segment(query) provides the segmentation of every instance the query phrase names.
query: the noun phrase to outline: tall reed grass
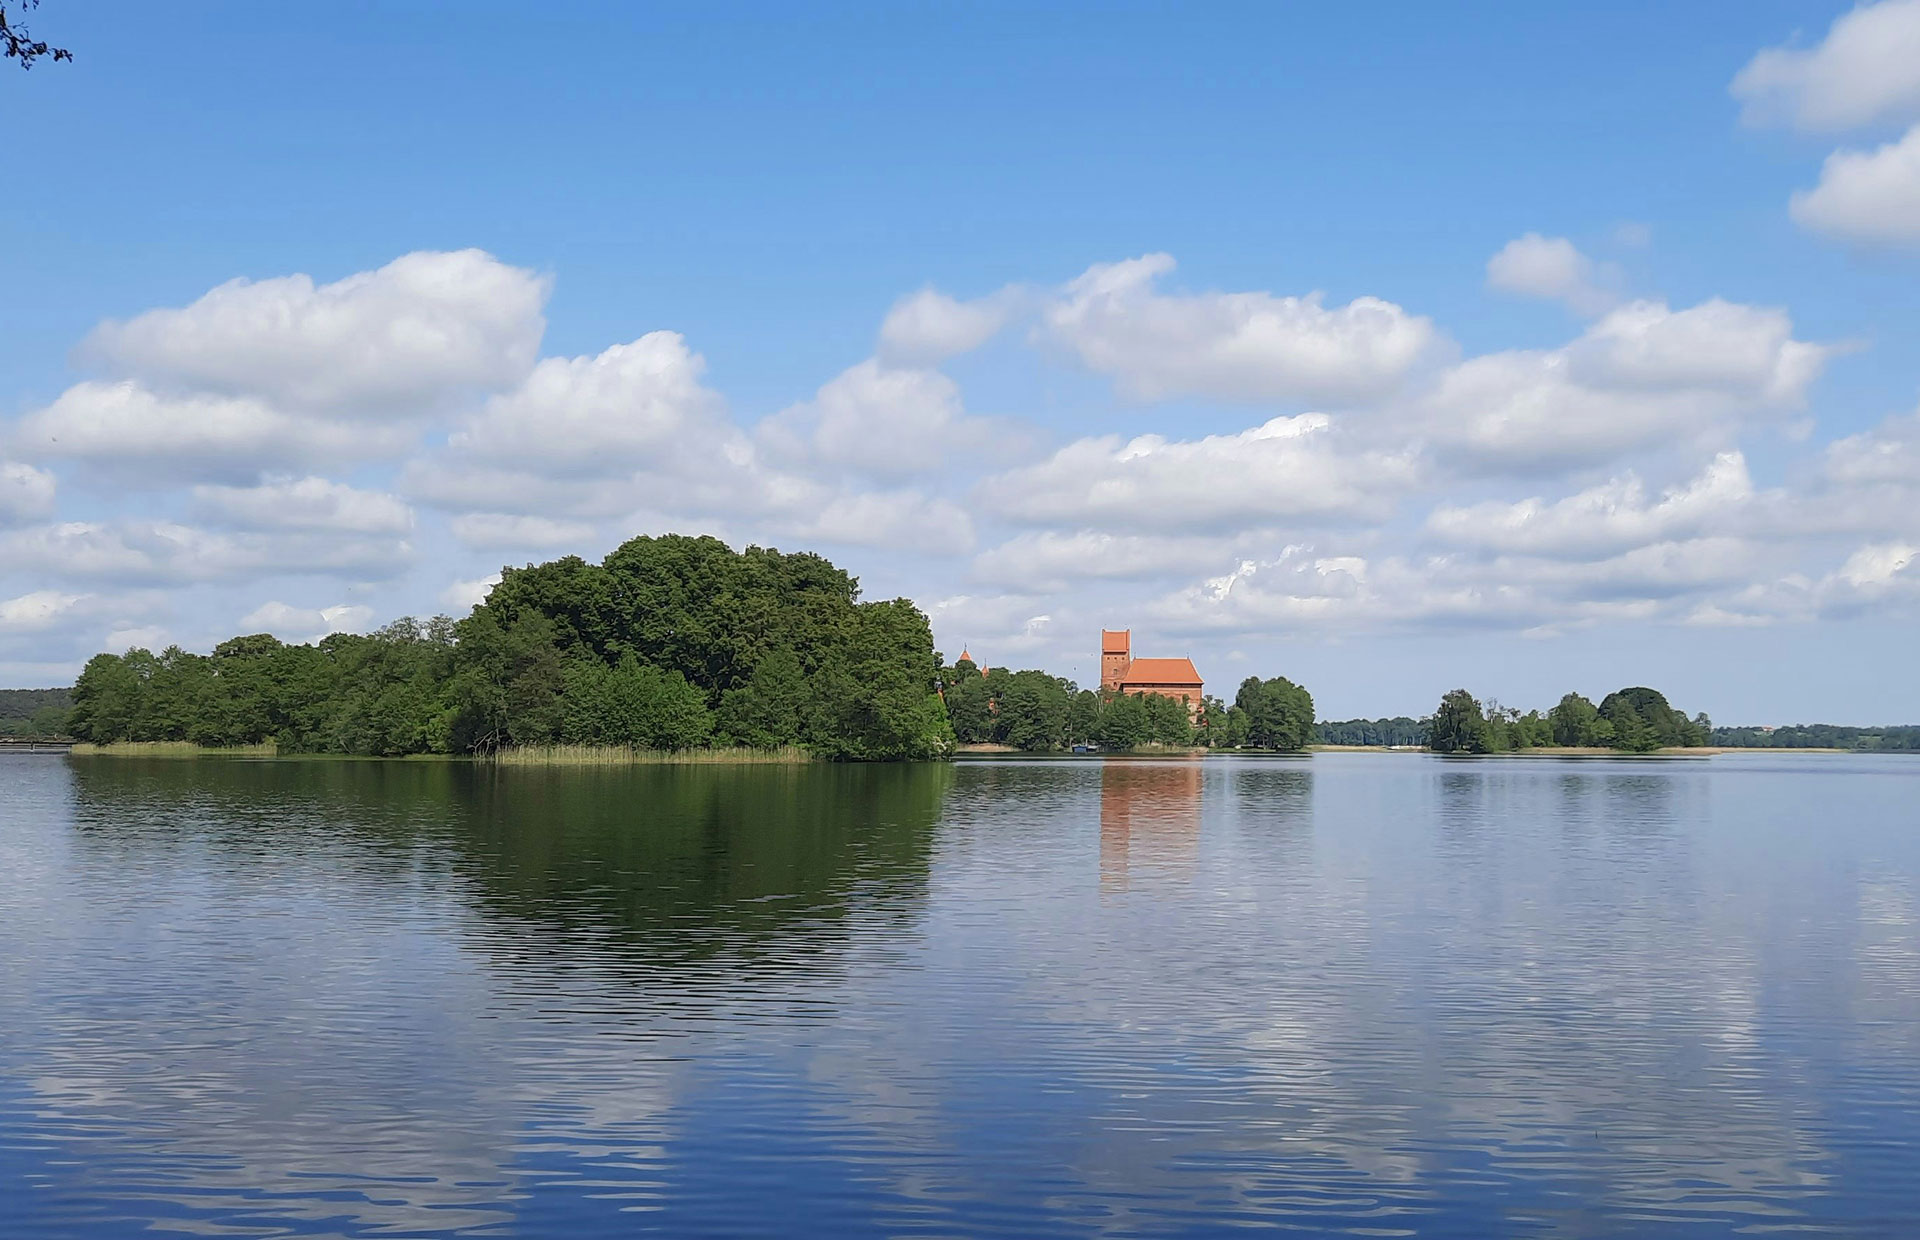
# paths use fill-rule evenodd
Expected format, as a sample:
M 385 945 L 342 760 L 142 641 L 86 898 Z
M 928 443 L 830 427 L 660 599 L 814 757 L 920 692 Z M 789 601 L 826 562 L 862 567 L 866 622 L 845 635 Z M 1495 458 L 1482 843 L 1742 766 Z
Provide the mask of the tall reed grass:
M 165 741 L 145 742 L 77 743 L 69 750 L 73 755 L 157 758 L 187 758 L 208 756 L 274 757 L 279 753 L 274 742 L 226 747 L 209 747 L 187 742 Z

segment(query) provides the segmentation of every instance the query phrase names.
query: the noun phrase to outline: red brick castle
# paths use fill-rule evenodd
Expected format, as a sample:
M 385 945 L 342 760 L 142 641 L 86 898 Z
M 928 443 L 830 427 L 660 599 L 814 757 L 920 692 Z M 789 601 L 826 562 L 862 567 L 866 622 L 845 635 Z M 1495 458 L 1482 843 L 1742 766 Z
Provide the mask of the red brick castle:
M 1203 683 L 1190 658 L 1132 658 L 1129 630 L 1102 630 L 1101 687 L 1103 692 L 1155 694 L 1185 701 L 1190 713 L 1197 715 L 1202 705 Z

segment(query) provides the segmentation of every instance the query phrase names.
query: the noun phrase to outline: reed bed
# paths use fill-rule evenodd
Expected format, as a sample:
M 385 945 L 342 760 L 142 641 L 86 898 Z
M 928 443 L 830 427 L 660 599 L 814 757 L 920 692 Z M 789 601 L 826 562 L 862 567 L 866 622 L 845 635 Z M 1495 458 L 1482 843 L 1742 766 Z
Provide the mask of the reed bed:
M 504 765 L 544 766 L 614 766 L 659 764 L 724 765 L 787 765 L 815 761 L 814 756 L 796 745 L 773 749 L 733 748 L 691 749 L 671 751 L 637 749 L 621 746 L 561 745 L 538 745 L 502 749 L 492 755 L 492 761 Z
M 73 755 L 156 758 L 232 757 L 273 757 L 279 755 L 277 746 L 274 742 L 226 747 L 213 747 L 178 741 L 123 742 L 99 744 L 83 742 L 75 743 L 70 750 Z

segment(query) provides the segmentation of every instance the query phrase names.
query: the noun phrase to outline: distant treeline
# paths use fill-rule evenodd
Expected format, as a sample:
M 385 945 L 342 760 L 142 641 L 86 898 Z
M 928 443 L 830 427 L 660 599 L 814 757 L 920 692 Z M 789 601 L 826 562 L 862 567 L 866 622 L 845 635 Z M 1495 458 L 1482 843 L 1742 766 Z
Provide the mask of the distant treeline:
M 70 731 L 82 741 L 186 741 L 218 747 L 275 741 L 282 750 L 377 755 L 484 753 L 505 747 L 559 743 L 673 750 L 719 745 L 773 748 L 797 744 L 834 760 L 930 758 L 950 751 L 953 737 L 936 688 L 938 669 L 926 617 L 908 600 L 861 603 L 856 580 L 821 557 L 751 547 L 738 554 L 713 537 L 664 536 L 629 540 L 596 565 L 575 557 L 504 571 L 502 580 L 465 619 L 401 620 L 368 635 L 333 634 L 314 644 L 286 644 L 267 634 L 235 637 L 204 656 L 174 649 L 97 655 L 74 686 Z
M 1002 744 L 1034 753 L 1091 743 L 1112 751 L 1149 746 L 1299 750 L 1313 740 L 1313 702 L 1307 690 L 1282 677 L 1243 680 L 1232 705 L 1209 695 L 1197 704 L 1156 694 L 1118 694 L 1079 689 L 1070 681 L 1041 671 L 994 668 L 984 673 L 965 657 L 941 671 L 941 689 L 955 737 L 961 744 Z
M 1661 692 L 1638 685 L 1609 693 L 1598 706 L 1580 694 L 1568 693 L 1547 713 L 1506 708 L 1490 700 L 1484 704 L 1462 688 L 1445 694 L 1428 724 L 1428 747 L 1439 753 L 1500 753 L 1552 746 L 1610 748 L 1626 752 L 1650 752 L 1663 748 L 1704 746 L 1712 732 L 1710 719 L 1703 713 L 1690 718 L 1671 706 Z
M 1428 720 L 1402 716 L 1393 718 L 1322 721 L 1315 726 L 1316 742 L 1320 744 L 1397 747 L 1418 747 L 1426 744 Z
M 72 704 L 72 691 L 66 688 L 0 690 L 0 735 L 28 738 L 51 738 L 65 735 L 69 710 Z
M 1894 727 L 1855 727 L 1826 724 L 1812 724 L 1767 729 L 1756 727 L 1722 727 L 1711 729 L 1710 740 L 1712 745 L 1737 748 L 1824 748 L 1886 752 L 1920 752 L 1920 725 L 1906 725 Z

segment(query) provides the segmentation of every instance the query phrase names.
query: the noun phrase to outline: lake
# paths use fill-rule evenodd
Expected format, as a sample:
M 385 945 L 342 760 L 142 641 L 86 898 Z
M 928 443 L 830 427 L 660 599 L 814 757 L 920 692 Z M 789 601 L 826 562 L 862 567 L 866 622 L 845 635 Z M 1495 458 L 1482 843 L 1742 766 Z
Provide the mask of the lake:
M 440 763 L 0 757 L 0 1227 L 6 1236 L 1222 1235 L 1272 1225 L 1312 1235 L 1575 1236 L 1920 1235 L 1920 757 L 1748 754 L 1701 760 L 1452 760 L 1413 754 L 1324 754 L 1311 758 L 966 761 L 944 766 L 531 769 Z

